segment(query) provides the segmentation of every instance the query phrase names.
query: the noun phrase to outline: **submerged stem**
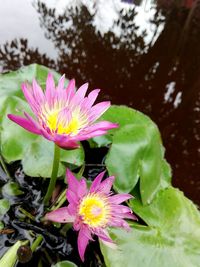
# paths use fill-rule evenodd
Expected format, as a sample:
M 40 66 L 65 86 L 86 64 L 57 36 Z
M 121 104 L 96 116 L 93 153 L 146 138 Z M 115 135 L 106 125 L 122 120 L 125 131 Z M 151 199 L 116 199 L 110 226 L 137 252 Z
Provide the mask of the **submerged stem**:
M 35 221 L 35 217 L 24 209 L 20 207 L 19 210 L 20 212 L 30 219 L 34 221 Z
M 43 239 L 42 235 L 38 235 L 37 238 L 36 238 L 31 246 L 32 253 L 33 252 L 34 252 L 40 244 L 41 243 Z
M 60 155 L 60 149 L 55 143 L 54 150 L 54 156 L 52 172 L 51 176 L 50 181 L 47 192 L 45 196 L 43 201 L 45 205 L 48 205 L 50 199 L 52 195 L 53 191 L 54 190 L 57 178 L 58 171 L 59 167 Z
M 56 210 L 57 209 L 61 207 L 66 200 L 66 190 L 64 190 L 60 195 L 57 200 L 50 209 L 50 211 Z

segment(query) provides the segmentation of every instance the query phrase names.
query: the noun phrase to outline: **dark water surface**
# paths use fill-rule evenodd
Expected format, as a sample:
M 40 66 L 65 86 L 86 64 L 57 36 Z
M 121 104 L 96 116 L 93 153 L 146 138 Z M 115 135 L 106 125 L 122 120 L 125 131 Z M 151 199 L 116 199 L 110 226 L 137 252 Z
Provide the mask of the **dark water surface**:
M 151 117 L 159 126 L 166 149 L 166 156 L 173 169 L 173 184 L 183 190 L 188 197 L 192 199 L 195 203 L 200 204 L 200 80 L 200 1 L 177 1 L 173 0 L 145 1 L 137 1 L 138 6 L 126 4 L 120 5 L 120 1 L 86 1 L 89 11 L 84 5 L 80 5 L 80 1 L 47 1 L 41 2 L 22 0 L 6 1 L 0 0 L 0 66 L 1 72 L 6 72 L 34 62 L 54 68 L 61 73 L 65 73 L 68 78 L 76 77 L 78 85 L 86 81 L 90 81 L 90 88 L 102 88 L 102 99 L 110 99 L 113 104 L 126 104 L 143 112 Z M 74 8 L 76 2 L 79 8 Z M 115 18 L 114 25 L 111 18 Z M 92 2 L 97 4 L 92 7 Z M 72 9 L 70 3 L 74 3 Z M 56 6 L 56 10 L 51 7 Z M 91 12 L 96 11 L 96 15 Z M 113 29 L 117 34 L 113 33 Z

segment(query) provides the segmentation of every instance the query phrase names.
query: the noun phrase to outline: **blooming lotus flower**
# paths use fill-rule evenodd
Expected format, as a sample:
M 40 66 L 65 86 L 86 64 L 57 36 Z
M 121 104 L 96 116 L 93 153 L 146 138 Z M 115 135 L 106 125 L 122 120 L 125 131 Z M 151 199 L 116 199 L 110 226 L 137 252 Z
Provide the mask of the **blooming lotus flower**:
M 34 79 L 32 85 L 27 84 L 22 84 L 22 88 L 24 95 L 30 106 L 36 118 L 36 121 L 28 114 L 24 112 L 25 117 L 9 114 L 8 116 L 10 119 L 29 131 L 36 134 L 41 135 L 54 142 L 59 146 L 64 148 L 71 149 L 78 147 L 77 141 L 85 140 L 97 136 L 105 134 L 110 129 L 115 128 L 119 125 L 106 121 L 104 121 L 93 123 L 110 107 L 110 101 L 101 102 L 93 106 L 100 90 L 98 89 L 91 91 L 86 98 L 85 96 L 88 88 L 88 83 L 84 84 L 75 92 L 75 81 L 71 80 L 66 88 L 64 88 L 64 81 L 65 79 L 64 74 L 60 79 L 57 87 L 55 87 L 53 76 L 48 74 L 46 85 L 46 91 L 44 92 Z
M 46 214 L 45 219 L 61 223 L 73 223 L 73 228 L 77 231 L 79 231 L 78 240 L 78 250 L 82 261 L 84 261 L 84 254 L 89 240 L 93 240 L 91 235 L 97 235 L 101 241 L 112 247 L 115 246 L 106 229 L 109 226 L 122 228 L 129 230 L 130 228 L 128 224 L 123 218 L 126 218 L 134 220 L 138 219 L 132 214 L 131 208 L 119 204 L 133 197 L 129 194 L 120 194 L 112 195 L 111 191 L 110 191 L 114 180 L 114 176 L 109 177 L 103 181 L 102 180 L 105 172 L 100 173 L 93 182 L 89 190 L 87 188 L 86 182 L 84 178 L 79 181 L 67 168 L 67 177 L 68 187 L 66 195 L 69 204 L 67 207 L 63 207 Z

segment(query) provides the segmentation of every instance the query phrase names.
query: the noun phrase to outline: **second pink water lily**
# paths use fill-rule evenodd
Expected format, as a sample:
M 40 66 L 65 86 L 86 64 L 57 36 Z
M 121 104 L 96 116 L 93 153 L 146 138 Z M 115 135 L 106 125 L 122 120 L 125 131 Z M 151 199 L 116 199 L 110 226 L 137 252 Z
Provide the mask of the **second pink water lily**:
M 84 261 L 84 254 L 89 240 L 93 240 L 92 235 L 97 235 L 102 242 L 112 247 L 116 245 L 110 237 L 107 230 L 108 227 L 119 227 L 128 230 L 130 229 L 128 223 L 124 220 L 125 218 L 133 220 L 137 220 L 136 216 L 132 212 L 130 208 L 120 204 L 123 202 L 133 197 L 129 194 L 120 194 L 112 195 L 111 188 L 114 181 L 114 176 L 109 177 L 103 181 L 102 180 L 105 172 L 100 173 L 95 179 L 89 189 L 87 189 L 86 179 L 82 178 L 79 182 L 69 169 L 67 171 L 67 179 L 68 187 L 66 195 L 69 204 L 67 207 L 63 207 L 46 214 L 46 219 L 56 222 L 65 223 L 73 223 L 74 230 L 79 231 L 78 240 L 78 248 L 81 259 Z
M 63 75 L 60 79 L 57 87 L 55 86 L 53 78 L 51 74 L 48 74 L 46 85 L 46 89 L 45 93 L 34 79 L 32 85 L 23 83 L 22 87 L 23 93 L 31 108 L 37 120 L 33 119 L 28 113 L 24 112 L 25 117 L 12 114 L 7 115 L 9 118 L 27 130 L 35 134 L 41 135 L 54 142 L 59 146 L 68 149 L 72 149 L 79 146 L 77 142 L 105 134 L 110 129 L 118 127 L 117 124 L 105 121 L 94 123 L 110 106 L 110 102 L 106 101 L 93 105 L 99 93 L 99 89 L 94 90 L 89 93 L 88 96 L 85 96 L 89 85 L 87 83 L 83 85 L 75 92 L 75 81 L 71 80 L 66 89 L 64 86 L 65 77 Z

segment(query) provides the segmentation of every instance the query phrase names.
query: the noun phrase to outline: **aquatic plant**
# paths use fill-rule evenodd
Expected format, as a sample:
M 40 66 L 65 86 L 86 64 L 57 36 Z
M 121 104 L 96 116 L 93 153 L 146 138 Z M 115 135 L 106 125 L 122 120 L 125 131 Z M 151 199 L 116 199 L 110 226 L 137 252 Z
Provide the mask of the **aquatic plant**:
M 93 240 L 92 235 L 97 235 L 102 242 L 109 246 L 113 247 L 114 243 L 110 237 L 106 228 L 110 226 L 123 228 L 127 230 L 131 230 L 128 224 L 123 218 L 137 220 L 136 216 L 132 214 L 132 210 L 128 207 L 120 204 L 129 199 L 133 198 L 133 196 L 129 194 L 117 194 L 113 195 L 111 188 L 114 180 L 114 176 L 109 177 L 102 181 L 105 172 L 101 172 L 95 179 L 91 185 L 90 189 L 88 191 L 86 181 L 83 177 L 79 182 L 68 168 L 66 173 L 68 186 L 66 196 L 69 203 L 68 207 L 63 207 L 46 214 L 46 219 L 56 222 L 65 223 L 73 223 L 73 228 L 77 231 L 79 231 L 78 240 L 78 248 L 81 259 L 84 261 L 85 250 L 89 240 Z

